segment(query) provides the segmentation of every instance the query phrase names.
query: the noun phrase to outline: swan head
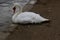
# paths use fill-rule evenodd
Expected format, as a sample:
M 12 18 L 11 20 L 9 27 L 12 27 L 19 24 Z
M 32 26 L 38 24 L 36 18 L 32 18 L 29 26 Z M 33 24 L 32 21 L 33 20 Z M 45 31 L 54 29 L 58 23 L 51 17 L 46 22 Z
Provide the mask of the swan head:
M 17 12 L 21 13 L 22 12 L 22 8 L 20 4 L 18 3 L 13 3 L 13 13 L 17 13 Z

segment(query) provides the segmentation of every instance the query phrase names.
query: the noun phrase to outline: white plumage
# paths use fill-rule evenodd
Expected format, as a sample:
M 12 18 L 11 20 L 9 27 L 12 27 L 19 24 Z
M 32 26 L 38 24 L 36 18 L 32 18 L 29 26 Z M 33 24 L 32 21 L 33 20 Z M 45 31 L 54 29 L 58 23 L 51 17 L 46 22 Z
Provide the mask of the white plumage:
M 38 14 L 37 14 L 33 12 L 22 12 L 22 7 L 17 4 L 19 3 L 15 4 L 17 3 L 13 4 L 17 7 L 17 6 L 20 7 L 21 11 L 19 9 L 19 12 L 17 12 L 13 15 L 12 20 L 14 23 L 24 23 L 22 24 L 29 23 L 40 23 L 44 21 L 48 21 L 48 19 L 44 18 Z

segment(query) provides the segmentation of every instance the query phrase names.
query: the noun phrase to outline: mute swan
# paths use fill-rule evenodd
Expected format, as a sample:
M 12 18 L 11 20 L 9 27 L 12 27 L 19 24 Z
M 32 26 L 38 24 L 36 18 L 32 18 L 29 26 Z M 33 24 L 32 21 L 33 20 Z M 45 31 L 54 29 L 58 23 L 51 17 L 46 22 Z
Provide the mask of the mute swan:
M 37 14 L 33 12 L 22 12 L 22 8 L 18 3 L 14 3 L 14 11 L 15 9 L 15 8 L 19 10 L 17 12 L 13 12 L 15 13 L 12 18 L 12 21 L 15 23 L 21 23 L 25 24 L 30 23 L 40 23 L 44 21 L 49 21 L 49 19 L 44 18 L 38 14 Z

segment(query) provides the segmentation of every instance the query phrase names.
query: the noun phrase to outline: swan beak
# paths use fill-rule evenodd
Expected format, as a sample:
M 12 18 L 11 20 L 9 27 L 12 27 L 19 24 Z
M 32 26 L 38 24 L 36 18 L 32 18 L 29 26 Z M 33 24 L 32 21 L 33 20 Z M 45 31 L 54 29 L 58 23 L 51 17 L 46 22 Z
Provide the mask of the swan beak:
M 13 13 L 15 13 L 16 9 L 16 7 L 13 7 Z

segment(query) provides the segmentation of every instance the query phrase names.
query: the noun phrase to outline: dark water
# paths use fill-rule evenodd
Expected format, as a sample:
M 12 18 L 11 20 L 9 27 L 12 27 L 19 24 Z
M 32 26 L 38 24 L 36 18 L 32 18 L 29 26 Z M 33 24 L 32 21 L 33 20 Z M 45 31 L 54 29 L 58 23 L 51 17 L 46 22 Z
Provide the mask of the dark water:
M 7 27 L 7 25 L 8 27 L 11 22 L 12 13 L 9 7 L 10 6 L 5 6 L 7 5 L 3 6 L 3 3 L 1 7 L 0 5 L 0 31 L 6 30 Z M 8 5 L 9 5 L 9 4 L 8 3 Z

